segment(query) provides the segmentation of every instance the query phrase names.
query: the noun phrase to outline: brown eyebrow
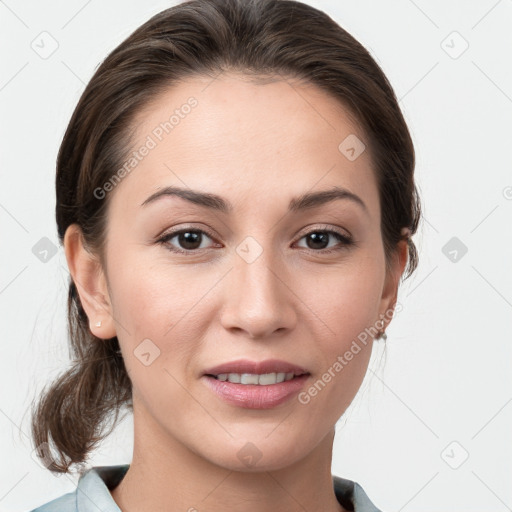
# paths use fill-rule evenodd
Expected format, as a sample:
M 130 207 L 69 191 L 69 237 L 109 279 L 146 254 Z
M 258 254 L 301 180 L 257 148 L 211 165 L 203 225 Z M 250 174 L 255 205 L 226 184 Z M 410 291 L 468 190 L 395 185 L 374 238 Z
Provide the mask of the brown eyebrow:
M 227 200 L 215 194 L 202 192 L 174 186 L 169 186 L 158 190 L 146 199 L 141 205 L 142 207 L 163 197 L 170 196 L 176 196 L 195 204 L 227 214 L 233 212 L 233 205 Z M 346 199 L 352 201 L 360 206 L 368 214 L 368 209 L 363 201 L 360 197 L 346 189 L 338 187 L 333 187 L 332 189 L 316 192 L 305 193 L 298 197 L 291 199 L 288 209 L 291 213 L 317 207 L 332 201 L 342 199 Z

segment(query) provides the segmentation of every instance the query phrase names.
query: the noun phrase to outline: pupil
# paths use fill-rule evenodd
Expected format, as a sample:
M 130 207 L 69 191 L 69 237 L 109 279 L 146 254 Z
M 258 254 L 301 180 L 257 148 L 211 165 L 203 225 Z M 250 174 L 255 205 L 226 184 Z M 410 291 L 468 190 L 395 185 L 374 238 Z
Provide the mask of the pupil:
M 179 237 L 179 241 L 183 248 L 191 250 L 200 247 L 200 239 L 201 233 L 197 232 L 188 231 L 180 234 Z M 194 245 L 197 244 L 197 247 Z
M 317 232 L 315 233 L 311 233 L 308 238 L 308 247 L 316 249 L 320 248 L 321 249 L 325 248 L 328 244 L 328 233 Z M 313 240 L 313 247 L 311 247 L 309 240 Z M 319 243 L 321 247 L 316 246 L 315 243 L 317 244 Z

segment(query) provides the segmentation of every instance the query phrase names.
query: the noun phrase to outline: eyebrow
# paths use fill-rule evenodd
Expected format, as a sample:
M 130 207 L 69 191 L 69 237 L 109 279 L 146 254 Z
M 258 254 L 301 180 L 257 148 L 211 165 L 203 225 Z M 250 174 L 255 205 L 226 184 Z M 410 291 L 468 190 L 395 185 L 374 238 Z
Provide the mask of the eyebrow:
M 148 197 L 141 205 L 141 208 L 164 197 L 172 196 L 176 196 L 195 204 L 223 213 L 228 214 L 233 211 L 233 205 L 227 200 L 218 195 L 174 186 L 167 186 L 157 191 Z M 327 190 L 315 192 L 308 192 L 290 200 L 288 208 L 289 212 L 296 212 L 314 208 L 336 200 L 348 200 L 357 204 L 368 214 L 367 206 L 360 197 L 344 188 L 338 187 L 334 187 Z

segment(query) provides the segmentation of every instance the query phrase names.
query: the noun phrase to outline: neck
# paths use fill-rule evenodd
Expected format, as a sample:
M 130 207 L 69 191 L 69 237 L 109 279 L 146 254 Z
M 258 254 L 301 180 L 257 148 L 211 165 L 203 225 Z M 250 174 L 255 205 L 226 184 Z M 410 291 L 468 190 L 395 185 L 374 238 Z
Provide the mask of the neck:
M 220 466 L 200 456 L 154 425 L 142 424 L 134 409 L 134 451 L 132 461 L 126 475 L 117 487 L 110 492 L 122 512 L 133 512 L 143 510 L 150 512 L 194 512 L 208 510 L 222 510 L 228 512 L 238 510 L 243 506 L 245 512 L 262 512 L 271 509 L 287 512 L 321 511 L 326 512 L 347 512 L 335 498 L 331 472 L 331 463 L 334 429 L 304 458 L 279 469 L 268 468 L 264 470 L 234 470 Z

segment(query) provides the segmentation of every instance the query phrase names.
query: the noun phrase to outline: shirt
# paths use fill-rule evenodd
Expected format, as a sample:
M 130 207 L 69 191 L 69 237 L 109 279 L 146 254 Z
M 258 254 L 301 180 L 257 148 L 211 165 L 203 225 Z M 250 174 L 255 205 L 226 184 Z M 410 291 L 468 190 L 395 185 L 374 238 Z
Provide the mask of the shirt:
M 109 466 L 98 466 L 90 468 L 80 476 L 76 489 L 32 510 L 32 512 L 122 512 L 110 493 L 120 482 L 129 468 L 129 464 Z M 381 512 L 371 501 L 363 489 L 357 482 L 333 475 L 333 486 L 337 500 L 345 509 L 357 512 Z

